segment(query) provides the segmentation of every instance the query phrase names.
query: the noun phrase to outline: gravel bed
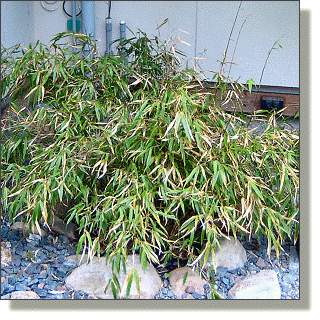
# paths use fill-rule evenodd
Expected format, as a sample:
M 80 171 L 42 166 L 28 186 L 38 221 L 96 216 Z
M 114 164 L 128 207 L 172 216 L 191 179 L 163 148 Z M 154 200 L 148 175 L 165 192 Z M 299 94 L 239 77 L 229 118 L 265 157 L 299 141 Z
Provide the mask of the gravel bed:
M 96 298 L 80 291 L 68 290 L 65 286 L 65 279 L 75 266 L 66 260 L 65 257 L 76 253 L 76 242 L 71 242 L 66 236 L 49 235 L 43 238 L 31 235 L 27 238 L 17 231 L 11 230 L 7 221 L 1 220 L 1 240 L 7 248 L 11 248 L 12 256 L 11 264 L 1 264 L 1 299 L 8 299 L 13 291 L 22 291 L 31 290 L 35 292 L 43 299 L 94 299 Z M 299 260 L 294 246 L 288 242 L 283 245 L 285 252 L 281 254 L 278 261 L 273 250 L 270 259 L 267 256 L 267 243 L 263 237 L 259 244 L 259 248 L 254 249 L 251 242 L 241 241 L 247 252 L 248 260 L 242 268 L 229 271 L 225 268 L 219 266 L 214 276 L 215 288 L 222 298 L 228 298 L 228 292 L 237 280 L 241 279 L 250 274 L 255 274 L 264 269 L 273 269 L 277 274 L 281 290 L 281 299 L 299 299 Z M 160 291 L 154 299 L 176 299 L 165 273 L 177 267 L 177 261 L 167 265 L 165 269 L 157 268 L 163 284 Z M 206 295 L 202 295 L 196 292 L 190 292 L 194 299 L 211 299 L 211 290 L 209 285 L 205 290 Z

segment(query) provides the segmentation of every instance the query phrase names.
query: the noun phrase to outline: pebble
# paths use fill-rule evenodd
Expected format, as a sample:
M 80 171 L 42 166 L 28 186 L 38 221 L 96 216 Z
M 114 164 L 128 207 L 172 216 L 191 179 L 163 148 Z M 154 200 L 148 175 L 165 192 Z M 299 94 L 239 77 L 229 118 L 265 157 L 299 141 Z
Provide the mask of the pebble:
M 161 291 L 162 291 L 162 294 L 167 295 L 168 293 L 168 288 L 163 287 Z
M 195 299 L 202 299 L 202 295 L 196 292 L 193 292 L 192 295 Z
M 291 274 L 289 273 L 287 273 L 283 275 L 283 281 L 289 283 L 289 284 L 293 284 L 294 286 L 295 281 L 295 277 Z
M 1 299 L 8 299 L 13 291 L 34 291 L 42 299 L 92 299 L 96 298 L 80 291 L 68 290 L 64 285 L 67 275 L 76 266 L 64 257 L 75 254 L 77 243 L 69 240 L 66 236 L 53 236 L 49 234 L 43 238 L 36 236 L 23 237 L 19 232 L 10 229 L 6 220 L 2 218 L 1 227 L 1 240 L 5 243 L 7 248 L 11 248 L 13 257 L 11 265 L 1 264 Z M 299 260 L 293 246 L 288 243 L 283 246 L 286 252 L 280 254 L 280 260 L 276 259 L 274 251 L 269 259 L 266 254 L 267 244 L 262 238 L 260 242 L 260 252 L 253 250 L 243 242 L 245 248 L 247 252 L 248 260 L 243 267 L 233 270 L 229 270 L 224 267 L 218 267 L 214 276 L 214 286 L 218 294 L 223 298 L 228 299 L 228 292 L 237 281 L 248 275 L 257 273 L 261 270 L 272 269 L 276 271 L 281 289 L 281 299 L 299 299 Z M 165 269 L 160 267 L 157 269 L 164 285 L 154 299 L 176 299 L 164 270 L 172 270 L 177 267 L 177 261 L 167 264 Z M 195 292 L 193 287 L 188 287 L 183 297 L 187 299 L 211 299 L 212 291 L 210 284 L 204 288 L 205 295 Z

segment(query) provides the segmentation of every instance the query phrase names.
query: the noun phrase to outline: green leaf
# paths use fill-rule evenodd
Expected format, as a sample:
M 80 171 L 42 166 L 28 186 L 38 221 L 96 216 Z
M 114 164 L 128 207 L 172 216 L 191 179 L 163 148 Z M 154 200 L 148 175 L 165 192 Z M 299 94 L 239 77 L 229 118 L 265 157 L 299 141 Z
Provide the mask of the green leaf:
M 111 282 L 111 287 L 114 299 L 117 299 L 117 292 L 116 287 L 114 283 L 115 282 Z
M 83 59 L 80 64 L 81 71 L 83 75 L 85 75 L 84 68 L 84 64 Z
M 186 185 L 193 179 L 194 175 L 198 174 L 200 169 L 199 167 L 195 167 L 188 176 L 186 180 L 185 185 Z
M 86 237 L 86 236 L 85 232 L 80 238 L 78 242 L 77 250 L 76 251 L 76 255 L 77 255 L 79 254 L 81 249 L 82 249 L 82 245 Z
M 255 192 L 259 197 L 261 200 L 264 200 L 264 198 L 257 186 L 256 184 L 253 183 L 255 182 L 249 181 L 249 185 L 252 187 Z
M 182 114 L 181 116 L 181 120 L 187 137 L 189 141 L 193 141 L 195 140 L 192 133 L 191 129 L 188 122 L 184 116 Z
M 68 82 L 68 78 L 66 74 L 64 69 L 62 68 L 61 67 L 60 71 L 62 75 L 66 82 L 67 80 Z
M 130 294 L 131 287 L 133 279 L 133 270 L 135 269 L 132 269 L 128 275 L 126 279 L 127 283 L 126 294 L 126 299 L 128 299 Z
M 133 275 L 135 280 L 137 291 L 140 298 L 141 293 L 140 284 L 140 280 L 138 271 L 135 267 L 133 273 Z
M 187 271 L 184 276 L 183 279 L 183 283 L 181 284 L 185 285 L 188 275 L 189 271 Z
M 253 79 L 252 80 L 251 78 L 247 80 L 247 82 L 249 93 L 251 93 L 252 89 L 252 85 L 255 83 Z

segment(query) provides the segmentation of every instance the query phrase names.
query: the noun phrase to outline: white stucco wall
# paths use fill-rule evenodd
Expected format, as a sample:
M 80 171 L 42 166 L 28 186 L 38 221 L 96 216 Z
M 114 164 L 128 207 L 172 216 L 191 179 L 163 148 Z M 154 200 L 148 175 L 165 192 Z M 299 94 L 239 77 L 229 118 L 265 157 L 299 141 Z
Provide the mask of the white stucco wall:
M 1 1 L 1 44 L 8 48 L 19 43 L 26 46 L 30 43 L 34 42 L 33 14 L 33 5 L 32 1 Z
M 177 47 L 187 54 L 190 66 L 194 61 L 194 55 L 200 56 L 206 60 L 198 60 L 198 68 L 215 72 L 220 69 L 218 60 L 222 60 L 229 36 L 239 5 L 241 1 L 112 1 L 111 10 L 111 16 L 113 24 L 113 39 L 120 38 L 119 24 L 121 20 L 125 20 L 128 27 L 135 32 L 140 29 L 152 37 L 156 35 L 164 39 L 178 36 L 192 46 L 181 43 Z M 250 78 L 254 79 L 258 84 L 267 55 L 274 42 L 280 38 L 283 49 L 273 51 L 269 60 L 261 84 L 299 87 L 299 1 L 243 1 L 230 43 L 228 52 L 227 61 L 231 60 L 239 30 L 245 18 L 248 17 L 242 29 L 238 43 L 233 66 L 230 74 L 234 81 L 240 77 L 240 82 L 245 82 Z M 6 22 L 1 21 L 1 42 L 5 45 L 13 43 L 15 38 L 19 42 L 22 38 L 26 41 L 34 41 L 38 39 L 47 44 L 53 36 L 59 32 L 66 31 L 66 25 L 68 17 L 63 13 L 61 0 L 58 10 L 52 11 L 46 11 L 42 6 L 40 1 L 7 1 L 11 5 L 28 7 L 30 17 L 26 18 L 21 12 L 15 15 L 11 14 L 12 9 L 1 10 L 1 16 Z M 95 37 L 98 41 L 99 53 L 104 54 L 106 48 L 105 29 L 105 19 L 108 14 L 108 1 L 95 1 Z M 24 36 L 14 28 L 14 21 L 20 21 L 19 26 L 26 25 L 23 29 Z M 168 23 L 158 30 L 155 29 L 168 17 Z M 71 1 L 66 1 L 66 9 L 71 13 Z M 210 78 L 213 74 L 207 71 L 206 75 Z M 127 30 L 127 38 L 131 34 Z M 224 69 L 228 74 L 228 68 Z
M 234 61 L 237 65 L 233 65 L 231 75 L 235 81 L 240 75 L 243 83 L 249 78 L 253 78 L 258 83 L 266 58 L 275 41 L 284 36 L 280 41 L 283 49 L 279 50 L 273 50 L 268 61 L 261 84 L 299 87 L 299 3 L 295 1 L 243 1 L 233 33 L 228 52 L 227 61 L 231 61 L 236 40 L 241 26 L 246 17 L 248 17 L 243 26 L 236 49 Z M 205 56 L 208 60 L 202 63 L 203 68 L 216 71 L 219 67 L 217 60 L 222 60 L 224 50 L 227 44 L 229 36 L 239 5 L 239 1 L 209 1 L 198 1 L 198 27 L 197 54 L 206 50 Z

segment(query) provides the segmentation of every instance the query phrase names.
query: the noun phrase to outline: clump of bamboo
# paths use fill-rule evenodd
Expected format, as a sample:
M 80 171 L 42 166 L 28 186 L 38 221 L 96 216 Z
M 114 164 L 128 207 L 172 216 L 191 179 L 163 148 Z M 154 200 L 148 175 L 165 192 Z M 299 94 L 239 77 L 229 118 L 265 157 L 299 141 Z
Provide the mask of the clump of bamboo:
M 274 125 L 274 114 L 270 116 L 268 126 L 260 136 L 252 136 L 246 126 L 238 126 L 240 118 L 221 109 L 216 94 L 194 91 L 194 80 L 200 76 L 192 69 L 178 70 L 176 51 L 158 43 L 158 39 L 149 39 L 146 34 L 129 39 L 121 49 L 128 55 L 101 57 L 95 53 L 95 43 L 84 35 L 76 35 L 78 42 L 84 47 L 88 42 L 94 56 L 90 58 L 79 52 L 75 54 L 70 46 L 57 45 L 58 41 L 71 34 L 63 33 L 55 37 L 50 47 L 37 43 L 13 59 L 11 51 L 2 51 L 4 67 L 0 91 L 11 94 L 11 112 L 1 133 L 1 198 L 4 209 L 13 220 L 22 215 L 24 220 L 32 225 L 49 222 L 51 213 L 48 208 L 66 199 L 73 204 L 66 219 L 78 225 L 78 253 L 84 246 L 91 254 L 105 254 L 107 260 L 113 259 L 115 273 L 129 253 L 138 252 L 144 268 L 150 262 L 157 264 L 164 263 L 174 256 L 174 247 L 187 252 L 189 264 L 202 253 L 205 263 L 221 236 L 250 234 L 265 235 L 268 240 L 268 254 L 273 245 L 278 255 L 285 237 L 293 237 L 293 229 L 298 236 L 298 206 L 296 201 L 299 189 L 299 136 Z M 34 107 L 22 108 L 14 100 L 21 93 L 34 97 Z M 120 290 L 115 279 L 111 284 L 115 294 Z M 226 91 L 224 82 L 219 81 L 222 90 Z M 28 85 L 24 88 L 20 85 L 27 80 Z

